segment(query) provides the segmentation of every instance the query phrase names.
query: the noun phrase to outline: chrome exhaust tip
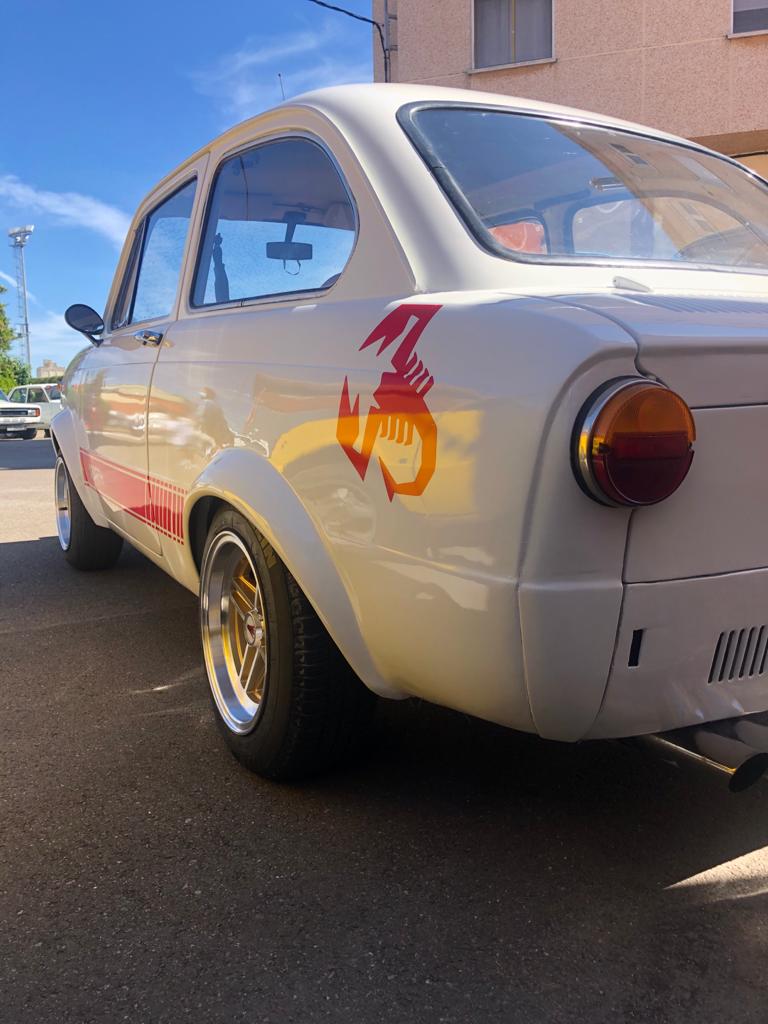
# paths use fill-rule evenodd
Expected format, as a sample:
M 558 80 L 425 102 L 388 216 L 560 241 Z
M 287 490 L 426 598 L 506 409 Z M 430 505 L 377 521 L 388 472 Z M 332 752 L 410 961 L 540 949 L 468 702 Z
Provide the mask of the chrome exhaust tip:
M 758 782 L 768 771 L 768 712 L 727 719 L 636 738 L 641 742 L 670 754 L 683 756 L 727 775 L 730 792 L 742 792 Z

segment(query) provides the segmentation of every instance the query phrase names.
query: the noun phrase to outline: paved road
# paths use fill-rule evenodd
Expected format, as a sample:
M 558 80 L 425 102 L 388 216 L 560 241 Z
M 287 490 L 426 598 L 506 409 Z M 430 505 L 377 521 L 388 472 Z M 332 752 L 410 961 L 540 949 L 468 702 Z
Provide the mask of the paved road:
M 198 647 L 195 600 L 131 550 L 109 574 L 79 575 L 62 561 L 52 534 L 50 446 L 42 442 L 0 441 L 0 1020 L 2 1024 L 90 1022 L 454 1022 L 488 1024 L 519 1022 L 764 1022 L 768 1016 L 766 905 L 768 888 L 768 784 L 735 798 L 719 778 L 687 766 L 682 769 L 614 743 L 570 747 L 544 743 L 417 703 L 384 705 L 366 763 L 299 788 L 270 785 L 242 771 L 223 748 L 211 723 Z

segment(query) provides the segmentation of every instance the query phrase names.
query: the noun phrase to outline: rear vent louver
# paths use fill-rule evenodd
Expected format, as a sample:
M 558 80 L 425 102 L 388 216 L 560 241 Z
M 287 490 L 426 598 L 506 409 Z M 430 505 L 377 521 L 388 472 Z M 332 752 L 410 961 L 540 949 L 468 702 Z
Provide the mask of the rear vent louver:
M 709 683 L 719 683 L 762 675 L 766 669 L 766 664 L 768 653 L 768 626 L 764 625 L 739 629 L 721 633 L 716 644 L 709 676 Z

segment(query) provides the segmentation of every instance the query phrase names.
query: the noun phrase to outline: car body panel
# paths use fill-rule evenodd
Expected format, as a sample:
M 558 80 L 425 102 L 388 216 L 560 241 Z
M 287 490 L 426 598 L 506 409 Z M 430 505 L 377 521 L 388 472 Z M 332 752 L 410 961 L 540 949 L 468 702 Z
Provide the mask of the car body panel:
M 108 522 L 190 590 L 198 587 L 193 527 L 203 499 L 220 499 L 238 509 L 261 531 L 297 579 L 350 664 L 372 690 L 388 697 L 413 695 L 558 740 L 645 731 L 733 713 L 734 701 L 701 690 L 701 668 L 671 680 L 681 666 L 661 621 L 646 619 L 643 594 L 657 593 L 678 628 L 678 652 L 708 650 L 715 618 L 699 638 L 694 610 L 675 609 L 675 595 L 692 595 L 705 606 L 718 586 L 683 589 L 680 577 L 713 571 L 726 580 L 767 563 L 755 510 L 764 500 L 762 485 L 750 471 L 768 406 L 763 367 L 768 336 L 760 318 L 768 284 L 765 273 L 637 264 L 630 277 L 606 260 L 565 267 L 503 260 L 482 248 L 461 221 L 395 119 L 399 107 L 414 100 L 484 103 L 621 125 L 609 119 L 483 94 L 400 86 L 337 88 L 299 98 L 231 130 L 173 172 L 145 199 L 135 216 L 108 301 L 106 323 L 115 305 L 135 230 L 152 207 L 195 172 L 198 186 L 174 312 L 149 326 L 162 331 L 162 344 L 149 350 L 133 337 L 137 326 L 106 333 L 102 344 L 80 355 L 64 380 L 69 407 L 54 422 L 54 436 L 97 523 Z M 337 282 L 327 289 L 193 308 L 190 297 L 208 189 L 223 158 L 260 141 L 295 135 L 315 140 L 332 154 L 354 198 L 358 230 L 353 252 Z M 571 470 L 573 425 L 588 398 L 608 380 L 643 374 L 673 387 L 693 409 L 700 430 L 693 470 L 676 495 L 656 508 L 608 508 L 585 496 Z M 629 631 L 649 630 L 648 657 L 656 676 L 633 708 L 632 685 L 643 674 L 621 668 Z M 114 497 L 110 464 L 138 485 L 142 515 Z M 720 461 L 735 447 L 730 496 L 718 494 Z M 768 709 L 768 686 L 755 682 L 749 709 Z M 405 443 L 411 427 L 421 444 Z

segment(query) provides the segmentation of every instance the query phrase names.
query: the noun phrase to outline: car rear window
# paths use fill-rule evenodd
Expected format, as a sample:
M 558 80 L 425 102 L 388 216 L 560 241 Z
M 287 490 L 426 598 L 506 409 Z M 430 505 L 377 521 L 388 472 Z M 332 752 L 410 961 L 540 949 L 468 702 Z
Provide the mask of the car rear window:
M 440 106 L 405 109 L 398 117 L 453 204 L 482 243 L 497 254 L 512 258 L 545 261 L 606 259 L 768 269 L 768 188 L 763 181 L 729 160 L 682 145 L 647 136 L 583 123 L 477 107 Z

